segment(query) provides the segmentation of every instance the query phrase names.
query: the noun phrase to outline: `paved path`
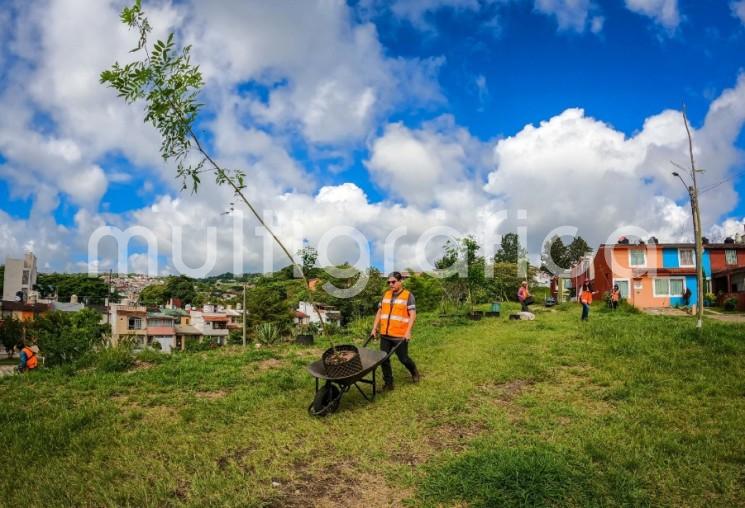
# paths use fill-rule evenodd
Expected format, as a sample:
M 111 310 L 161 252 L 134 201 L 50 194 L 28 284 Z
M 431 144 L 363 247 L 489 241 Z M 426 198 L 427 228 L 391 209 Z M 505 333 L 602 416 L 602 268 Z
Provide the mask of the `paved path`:
M 16 367 L 13 365 L 0 365 L 0 377 L 2 377 L 6 375 L 11 375 Z
M 707 313 L 706 316 L 713 319 L 725 322 L 736 323 L 745 323 L 745 314 L 741 314 Z

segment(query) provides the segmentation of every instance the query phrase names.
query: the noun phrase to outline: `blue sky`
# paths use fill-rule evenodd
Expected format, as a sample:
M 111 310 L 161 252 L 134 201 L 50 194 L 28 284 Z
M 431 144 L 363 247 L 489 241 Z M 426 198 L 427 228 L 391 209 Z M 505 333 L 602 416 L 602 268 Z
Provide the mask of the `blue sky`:
M 703 199 L 705 228 L 708 235 L 719 238 L 740 231 L 745 214 L 743 163 L 745 108 L 745 2 L 670 0 L 432 0 L 408 1 L 361 0 L 345 3 L 307 2 L 300 8 L 257 2 L 226 2 L 210 9 L 195 2 L 143 2 L 159 37 L 173 29 L 182 43 L 189 43 L 206 76 L 205 111 L 197 126 L 214 153 L 225 165 L 248 170 L 251 197 L 277 217 L 276 227 L 295 244 L 317 243 L 332 226 L 349 225 L 362 232 L 372 249 L 372 262 L 381 265 L 385 235 L 402 222 L 411 231 L 395 250 L 403 267 L 413 262 L 414 240 L 429 228 L 443 225 L 492 243 L 516 226 L 516 209 L 527 209 L 528 245 L 534 254 L 552 228 L 569 225 L 596 245 L 621 227 L 634 226 L 671 241 L 691 237 L 687 201 L 668 161 L 686 162 L 685 136 L 679 111 L 685 102 L 693 126 L 703 186 L 726 181 Z M 38 252 L 48 270 L 85 270 L 87 240 L 96 226 L 143 226 L 155 232 L 165 271 L 178 271 L 170 257 L 172 226 L 184 227 L 189 240 L 186 264 L 199 265 L 207 254 L 203 241 L 206 229 L 217 227 L 220 247 L 213 273 L 234 268 L 224 249 L 235 249 L 235 239 L 225 237 L 229 193 L 208 183 L 199 194 L 180 193 L 173 166 L 159 161 L 157 132 L 142 125 L 138 107 L 127 107 L 97 82 L 97 73 L 116 59 L 126 59 L 134 37 L 117 23 L 118 2 L 103 2 L 90 9 L 73 0 L 11 1 L 1 19 L 0 102 L 7 114 L 0 127 L 0 255 L 17 255 L 27 248 Z M 249 223 L 244 269 L 259 269 L 263 254 Z M 131 270 L 143 269 L 142 243 L 129 249 Z M 338 241 L 333 258 L 356 257 L 348 242 Z M 111 252 L 97 261 L 102 267 L 116 263 Z

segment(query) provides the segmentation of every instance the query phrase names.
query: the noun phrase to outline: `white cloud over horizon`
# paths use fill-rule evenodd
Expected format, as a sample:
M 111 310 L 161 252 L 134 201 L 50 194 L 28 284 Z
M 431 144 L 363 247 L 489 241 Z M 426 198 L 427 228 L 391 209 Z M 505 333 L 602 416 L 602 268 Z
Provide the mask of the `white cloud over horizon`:
M 592 245 L 605 240 L 616 226 L 637 225 L 664 240 L 686 239 L 690 226 L 688 203 L 679 182 L 671 177 L 670 159 L 685 162 L 687 143 L 679 111 L 666 110 L 646 118 L 632 137 L 576 106 L 498 139 L 480 139 L 449 115 L 430 116 L 414 125 L 389 118 L 403 104 L 425 107 L 444 100 L 436 78 L 442 57 L 400 59 L 387 56 L 373 24 L 355 21 L 342 2 L 303 2 L 295 9 L 267 2 L 247 16 L 243 1 L 211 5 L 196 1 L 177 9 L 167 1 L 147 7 L 155 27 L 178 30 L 193 47 L 194 60 L 201 62 L 207 81 L 205 96 L 210 115 L 203 126 L 220 161 L 229 168 L 244 168 L 249 176 L 247 194 L 259 210 L 266 210 L 279 235 L 295 250 L 306 240 L 316 246 L 328 230 L 339 225 L 356 228 L 369 240 L 375 261 L 383 259 L 385 238 L 401 224 L 408 229 L 395 248 L 398 269 L 415 264 L 414 240 L 432 228 L 447 227 L 490 243 L 519 224 L 527 226 L 530 251 L 537 254 L 542 238 L 558 225 L 573 225 Z M 33 248 L 45 270 L 83 270 L 89 235 L 99 226 L 144 227 L 155 233 L 165 272 L 175 271 L 173 227 L 183 228 L 184 264 L 196 268 L 209 258 L 208 229 L 215 228 L 217 260 L 212 273 L 234 271 L 232 252 L 241 254 L 249 271 L 263 268 L 264 248 L 255 223 L 247 214 L 242 229 L 243 241 L 237 242 L 229 203 L 243 209 L 229 190 L 205 181 L 198 194 L 179 193 L 173 168 L 159 160 L 157 132 L 143 123 L 139 106 L 126 106 L 98 82 L 98 73 L 116 58 L 125 61 L 135 35 L 122 28 L 117 16 L 118 2 L 98 2 L 90 6 L 71 0 L 51 0 L 47 9 L 16 1 L 17 29 L 0 38 L 12 51 L 12 59 L 0 50 L 0 62 L 12 60 L 14 75 L 0 91 L 0 105 L 8 114 L 0 118 L 0 151 L 7 160 L 0 171 L 13 196 L 33 200 L 28 219 L 14 218 L 0 205 L 0 258 Z M 694 130 L 697 160 L 706 170 L 701 187 L 726 178 L 744 159 L 735 144 L 745 122 L 745 75 L 711 103 L 704 123 Z M 299 138 L 311 150 L 325 150 L 345 163 L 351 150 L 364 150 L 363 168 L 383 197 L 373 200 L 358 181 L 327 182 L 311 167 L 293 155 L 292 146 Z M 100 203 L 110 185 L 133 178 L 119 168 L 112 169 L 100 161 L 111 153 L 124 156 L 155 184 L 151 201 L 121 213 L 104 212 Z M 705 227 L 714 235 L 727 234 L 743 220 L 727 216 L 739 199 L 731 181 L 702 197 Z M 594 10 L 588 0 L 537 0 L 543 10 L 567 30 L 592 30 Z M 60 225 L 53 214 L 63 197 L 77 207 L 72 224 Z M 334 260 L 355 259 L 358 251 L 350 241 L 332 243 Z M 475 9 L 478 2 L 432 1 L 430 8 Z M 665 12 L 665 1 L 647 13 L 639 0 L 626 2 L 650 16 Z M 146 259 L 138 249 L 129 256 L 134 267 L 145 268 Z M 100 268 L 114 266 L 113 251 L 104 247 Z M 245 83 L 257 84 L 265 93 L 237 90 Z M 277 266 L 283 264 L 282 256 L 272 247 Z M 518 209 L 527 210 L 526 219 L 515 219 Z M 441 238 L 428 248 L 430 258 Z M 430 4 L 408 4 L 411 10 Z M 560 14 L 556 7 L 572 8 Z

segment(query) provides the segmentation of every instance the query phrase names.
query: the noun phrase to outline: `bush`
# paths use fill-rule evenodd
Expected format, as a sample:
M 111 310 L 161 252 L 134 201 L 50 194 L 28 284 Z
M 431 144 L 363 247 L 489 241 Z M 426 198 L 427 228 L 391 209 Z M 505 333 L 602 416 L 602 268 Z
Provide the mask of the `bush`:
M 262 344 L 266 345 L 270 345 L 275 343 L 280 340 L 280 335 L 279 330 L 276 326 L 271 323 L 262 323 L 255 326 L 254 330 L 257 341 Z
M 196 339 L 191 339 L 186 341 L 184 350 L 187 352 L 196 352 L 207 351 L 211 349 L 211 343 L 208 341 L 200 341 Z
M 100 314 L 90 309 L 84 309 L 76 313 L 51 312 L 36 319 L 30 327 L 29 331 L 45 358 L 45 365 L 54 366 L 76 361 L 104 342 L 104 334 L 109 330 L 109 325 L 100 325 Z
M 164 361 L 168 356 L 160 352 L 151 348 L 147 348 L 137 353 L 136 358 L 139 361 L 149 363 L 160 363 Z
M 725 308 L 723 309 L 728 311 L 732 311 L 736 310 L 737 304 L 738 303 L 736 298 L 732 297 L 725 299 L 723 306 Z
M 96 359 L 96 366 L 100 371 L 107 372 L 121 372 L 126 370 L 134 364 L 134 358 L 130 349 L 125 347 L 118 346 L 104 349 L 97 354 Z

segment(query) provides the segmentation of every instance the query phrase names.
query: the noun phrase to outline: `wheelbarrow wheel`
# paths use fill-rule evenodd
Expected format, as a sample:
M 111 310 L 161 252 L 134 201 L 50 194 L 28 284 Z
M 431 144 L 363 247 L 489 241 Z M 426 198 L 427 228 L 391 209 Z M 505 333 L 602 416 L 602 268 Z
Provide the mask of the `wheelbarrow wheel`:
M 308 408 L 309 413 L 313 416 L 317 416 L 321 417 L 334 412 L 338 409 L 341 396 L 341 391 L 334 383 L 327 383 L 319 389 L 315 396 L 314 400 Z

